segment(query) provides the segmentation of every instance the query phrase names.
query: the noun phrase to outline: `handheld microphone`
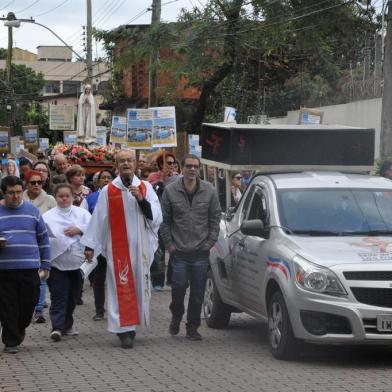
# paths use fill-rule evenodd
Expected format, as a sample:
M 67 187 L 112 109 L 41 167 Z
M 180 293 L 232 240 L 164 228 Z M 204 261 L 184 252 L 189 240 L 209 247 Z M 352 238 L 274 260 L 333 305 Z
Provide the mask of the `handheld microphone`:
M 129 177 L 125 178 L 121 177 L 123 178 L 121 178 L 123 183 L 126 188 L 130 188 L 129 187 L 132 183 L 131 184 L 131 179 Z

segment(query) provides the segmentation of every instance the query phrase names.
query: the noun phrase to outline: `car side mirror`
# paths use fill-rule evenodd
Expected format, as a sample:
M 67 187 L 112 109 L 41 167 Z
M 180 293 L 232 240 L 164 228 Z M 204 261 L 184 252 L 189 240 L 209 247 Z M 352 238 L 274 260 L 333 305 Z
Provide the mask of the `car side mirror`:
M 263 238 L 267 237 L 267 233 L 268 231 L 265 226 L 263 222 L 259 219 L 254 219 L 256 220 L 244 220 L 241 225 L 240 228 L 241 233 L 245 235 L 263 237 Z

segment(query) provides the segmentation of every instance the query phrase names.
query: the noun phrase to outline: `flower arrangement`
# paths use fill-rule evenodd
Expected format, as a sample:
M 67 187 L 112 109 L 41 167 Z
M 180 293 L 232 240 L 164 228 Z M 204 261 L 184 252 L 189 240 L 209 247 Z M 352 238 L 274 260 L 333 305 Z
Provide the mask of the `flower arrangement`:
M 95 162 L 110 161 L 114 161 L 114 153 L 115 155 L 114 147 L 110 146 L 106 146 L 92 147 L 87 148 L 79 145 L 73 145 L 59 144 L 54 147 L 55 153 L 62 153 L 67 156 L 69 160 L 75 163 L 79 164 L 83 162 Z

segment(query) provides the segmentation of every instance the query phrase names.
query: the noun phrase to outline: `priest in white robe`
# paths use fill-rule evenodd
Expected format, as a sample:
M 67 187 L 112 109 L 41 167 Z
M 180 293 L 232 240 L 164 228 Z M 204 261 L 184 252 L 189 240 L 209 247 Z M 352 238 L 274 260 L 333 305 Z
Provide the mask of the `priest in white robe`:
M 90 261 L 94 255 L 102 254 L 107 260 L 108 331 L 118 334 L 123 348 L 133 348 L 136 326 L 149 326 L 149 309 L 151 293 L 150 268 L 158 242 L 157 232 L 162 221 L 161 207 L 157 195 L 150 184 L 137 178 L 135 174 L 135 155 L 133 151 L 121 150 L 116 156 L 116 165 L 119 175 L 113 182 L 102 189 L 89 225 L 81 240 L 82 244 L 86 246 L 85 255 Z

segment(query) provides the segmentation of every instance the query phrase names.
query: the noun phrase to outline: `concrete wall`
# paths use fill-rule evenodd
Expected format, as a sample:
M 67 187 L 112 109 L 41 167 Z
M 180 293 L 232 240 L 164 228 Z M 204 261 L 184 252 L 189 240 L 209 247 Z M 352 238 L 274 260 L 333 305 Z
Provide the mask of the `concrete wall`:
M 30 61 L 37 61 L 37 55 L 26 50 L 20 48 L 14 47 L 12 50 L 12 56 L 13 60 Z
M 317 108 L 317 110 L 324 111 L 323 124 L 355 126 L 370 128 L 374 128 L 376 132 L 375 151 L 376 158 L 379 158 L 380 143 L 381 115 L 382 101 L 380 97 L 376 99 L 373 99 L 358 101 L 340 105 L 334 105 Z M 297 124 L 299 117 L 299 111 L 289 111 L 286 117 L 270 118 L 269 121 L 273 124 Z
M 39 46 L 37 47 L 38 55 L 38 59 L 41 60 L 46 61 L 54 59 L 57 60 L 67 61 L 71 61 L 72 59 L 72 50 L 69 48 L 65 46 Z

